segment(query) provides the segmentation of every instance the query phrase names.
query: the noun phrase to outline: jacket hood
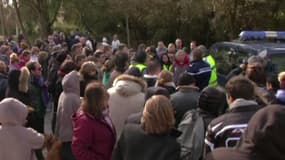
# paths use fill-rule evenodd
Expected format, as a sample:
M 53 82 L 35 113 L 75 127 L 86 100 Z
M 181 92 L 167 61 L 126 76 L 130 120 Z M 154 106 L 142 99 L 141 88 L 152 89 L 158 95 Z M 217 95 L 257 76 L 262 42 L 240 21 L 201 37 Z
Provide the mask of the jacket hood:
M 285 110 L 284 106 L 278 105 L 272 105 L 264 108 L 260 110 L 253 116 L 248 125 L 248 127 L 243 136 L 238 146 L 241 151 L 243 151 L 259 155 L 265 159 L 284 160 L 285 158 L 285 141 L 284 137 L 285 133 Z
M 62 83 L 63 91 L 67 93 L 74 93 L 79 95 L 80 93 L 80 77 L 78 72 L 77 71 L 73 71 L 69 73 L 70 74 L 65 75 L 62 81 Z
M 257 107 L 258 103 L 253 100 L 247 100 L 242 98 L 238 98 L 240 99 L 237 99 L 233 102 L 230 104 L 229 108 L 232 109 L 239 107 L 246 106 L 251 106 L 256 105 Z
M 145 92 L 146 87 L 146 83 L 141 79 L 133 76 L 127 75 L 121 75 L 115 80 L 113 85 L 116 92 L 122 96 L 129 97 L 127 96 L 131 96 L 137 94 L 141 92 Z
M 0 123 L 2 123 L 2 125 L 8 124 L 9 125 L 21 125 L 25 124 L 27 115 L 28 115 L 28 111 L 27 107 L 23 103 L 18 100 L 14 98 L 6 98 L 0 102 Z

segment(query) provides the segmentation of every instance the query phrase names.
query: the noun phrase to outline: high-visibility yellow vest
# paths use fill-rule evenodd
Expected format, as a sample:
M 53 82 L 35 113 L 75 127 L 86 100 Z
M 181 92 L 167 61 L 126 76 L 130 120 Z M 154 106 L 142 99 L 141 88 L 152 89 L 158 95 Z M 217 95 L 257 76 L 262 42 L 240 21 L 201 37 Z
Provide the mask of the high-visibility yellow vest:
M 143 71 L 146 67 L 146 65 L 144 64 L 139 64 L 141 63 L 137 64 L 131 64 L 129 67 L 129 68 L 136 67 L 141 71 L 139 72 L 143 72 Z
M 172 65 L 168 65 L 164 64 L 163 66 L 163 70 L 173 71 L 172 70 L 173 66 Z
M 211 72 L 210 80 L 209 81 L 208 86 L 212 87 L 216 87 L 218 86 L 217 73 L 216 63 L 215 60 L 212 55 L 209 55 L 202 60 L 206 61 L 210 66 L 212 71 Z

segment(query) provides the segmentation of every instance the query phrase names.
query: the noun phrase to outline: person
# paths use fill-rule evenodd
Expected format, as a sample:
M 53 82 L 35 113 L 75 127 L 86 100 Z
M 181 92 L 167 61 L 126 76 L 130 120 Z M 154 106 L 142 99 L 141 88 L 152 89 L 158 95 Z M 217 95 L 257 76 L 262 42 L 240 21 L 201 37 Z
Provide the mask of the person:
M 145 71 L 145 75 L 144 73 L 143 78 L 147 83 L 147 87 L 151 87 L 155 86 L 158 76 L 161 70 L 161 65 L 154 60 L 149 62 Z
M 217 71 L 216 62 L 214 58 L 208 51 L 206 47 L 202 45 L 198 46 L 202 51 L 203 57 L 204 57 L 203 60 L 209 64 L 211 69 L 211 74 L 210 79 L 208 83 L 208 86 L 212 87 L 216 87 L 218 86 L 218 82 Z
M 118 52 L 114 57 L 114 63 L 115 67 L 113 71 L 111 72 L 108 86 L 107 88 L 113 87 L 112 86 L 114 81 L 117 77 L 125 72 L 128 67 L 128 62 L 129 58 L 127 53 L 123 52 Z
M 28 120 L 29 123 L 27 125 L 32 128 L 41 133 L 44 133 L 44 120 L 46 108 L 49 102 L 48 88 L 43 79 L 41 71 L 42 71 L 41 65 L 37 62 L 33 62 L 32 61 L 28 62 L 27 67 L 29 69 L 30 73 L 30 79 L 28 92 L 30 97 L 31 103 L 31 107 L 33 107 L 34 111 L 29 115 Z M 37 150 L 36 152 L 37 158 L 41 160 L 43 159 L 43 155 L 41 150 Z
M 134 58 L 134 62 L 129 66 L 129 68 L 136 67 L 139 69 L 142 75 L 144 74 L 146 67 L 147 67 L 145 63 L 147 58 L 147 55 L 145 51 L 137 51 Z
M 202 54 L 203 52 L 201 48 L 197 48 L 192 51 L 193 60 L 187 72 L 195 77 L 196 84 L 199 88 L 200 91 L 204 89 L 204 88 L 208 86 L 212 70 L 211 69 L 210 65 L 202 60 Z
M 169 94 L 172 94 L 176 92 L 176 86 L 174 82 L 173 75 L 173 73 L 169 71 L 165 70 L 163 70 L 159 73 L 156 83 L 155 87 L 156 86 L 162 87 L 168 90 Z
M 115 148 L 112 156 L 112 160 L 134 160 L 132 159 L 141 160 L 149 159 L 154 160 L 178 160 L 180 157 L 180 145 L 176 141 L 176 137 L 170 135 L 171 132 L 174 126 L 175 121 L 173 109 L 170 101 L 166 97 L 159 95 L 152 97 L 146 102 L 141 121 L 141 124 L 126 124 L 121 135 L 116 147 Z
M 114 68 L 114 64 L 113 60 L 107 59 L 109 60 L 106 60 L 102 68 L 101 67 L 102 74 L 103 72 L 103 77 L 102 81 L 103 85 L 107 88 L 111 88 L 109 86 L 110 82 L 109 84 L 110 78 L 111 72 L 112 72 Z
M 156 52 L 159 58 L 161 58 L 161 56 L 163 53 L 167 53 L 167 49 L 163 41 L 158 41 L 157 48 L 156 47 Z
M 182 50 L 183 46 L 182 47 L 183 43 L 182 45 L 182 40 L 179 38 L 177 38 L 175 42 L 176 48 L 176 50 Z
M 108 89 L 108 92 L 110 96 L 109 101 L 109 106 L 111 119 L 113 120 L 117 135 L 119 137 L 122 130 L 125 122 L 127 118 L 130 114 L 135 113 L 142 111 L 145 100 L 145 94 L 146 84 L 142 79 L 132 76 L 123 74 L 116 79 L 112 88 Z
M 113 50 L 118 48 L 120 44 L 120 42 L 118 38 L 118 35 L 116 34 L 114 34 L 112 44 L 112 48 Z
M 246 78 L 242 76 L 238 76 L 229 80 L 226 85 L 227 101 L 229 105 L 229 112 L 222 115 L 212 121 L 211 122 L 208 127 L 205 139 L 205 153 L 212 152 L 215 148 L 222 147 L 233 147 L 239 141 L 240 137 L 243 132 L 247 127 L 249 121 L 252 116 L 260 107 L 254 99 L 254 95 L 255 89 L 254 85 L 251 81 Z
M 8 70 L 6 64 L 2 61 L 0 59 L 0 101 L 5 98 L 5 94 L 8 87 L 8 79 L 7 72 Z
M 12 53 L 10 56 L 10 63 L 8 67 L 9 67 L 9 72 L 11 72 L 13 70 L 19 70 L 20 69 L 19 62 L 19 58 L 17 54 L 16 53 Z
M 162 53 L 164 54 L 161 54 L 160 62 L 162 70 L 174 71 L 173 70 L 173 66 L 170 58 L 168 54 L 166 53 Z
M 284 106 L 278 105 L 270 105 L 265 107 L 259 111 L 253 116 L 249 122 L 248 127 L 242 137 L 240 143 L 233 148 L 223 148 L 215 149 L 212 153 L 207 156 L 206 160 L 225 160 L 227 159 L 236 160 L 281 160 L 285 159 L 284 149 L 285 147 L 285 142 L 283 138 L 282 138 L 285 133 L 285 123 L 284 125 L 285 117 L 285 110 Z
M 34 154 L 34 150 L 42 148 L 44 146 L 45 138 L 42 134 L 38 132 L 31 128 L 24 127 L 28 113 L 27 106 L 18 100 L 14 98 L 6 98 L 0 102 L 0 144 L 1 142 L 0 151 L 0 158 L 4 160 L 35 160 Z
M 74 114 L 72 118 L 73 122 L 72 152 L 76 160 L 93 160 L 97 159 L 106 160 L 111 160 L 112 151 L 116 141 L 116 135 L 115 131 L 114 126 L 108 112 L 108 94 L 103 85 L 97 82 L 93 82 L 88 84 L 85 90 L 83 101 L 80 108 L 78 112 Z
M 176 48 L 174 43 L 170 43 L 168 44 L 167 53 L 172 63 L 173 61 L 174 63 L 175 58 Z
M 9 46 L 8 45 L 4 45 L 4 44 L 0 46 L 0 60 L 4 62 L 8 67 L 9 64 L 9 57 L 12 51 L 11 50 Z
M 194 40 L 192 40 L 190 44 L 190 48 L 191 52 L 197 47 L 197 42 Z
M 77 71 L 73 71 L 64 76 L 62 83 L 63 91 L 60 95 L 58 103 L 56 119 L 55 136 L 59 138 L 60 141 L 61 139 L 62 145 L 61 154 L 62 160 L 74 160 L 71 149 L 71 144 L 73 131 L 72 126 L 72 120 L 71 118 L 73 114 L 77 111 L 80 105 L 80 88 L 79 75 Z
M 28 106 L 31 106 L 31 101 L 30 96 L 28 92 L 29 87 L 29 83 L 30 73 L 27 67 L 23 67 L 19 70 L 15 70 L 11 71 L 8 75 L 8 86 L 5 95 L 6 98 L 11 97 L 17 99 L 23 103 Z
M 30 61 L 31 53 L 29 50 L 24 50 L 23 52 L 19 57 L 19 66 L 20 68 L 24 66 Z
M 180 144 L 181 144 L 182 148 L 181 153 L 183 158 L 189 156 L 189 159 L 194 160 L 198 160 L 203 159 L 204 140 L 207 127 L 211 121 L 225 111 L 226 107 L 226 96 L 224 92 L 215 88 L 211 87 L 205 87 L 202 91 L 198 101 L 198 105 L 197 109 L 190 110 L 185 113 L 182 120 L 177 129 L 183 133 L 177 139 Z
M 171 100 L 173 107 L 175 111 L 175 117 L 176 121 L 175 126 L 177 127 L 178 125 L 181 121 L 185 113 L 189 110 L 197 108 L 198 100 L 200 95 L 199 90 L 196 86 L 194 77 L 187 73 L 183 73 L 180 77 L 180 78 L 177 85 L 178 85 L 178 89 L 177 92 L 171 95 Z
M 84 97 L 84 94 L 86 86 L 90 83 L 94 81 L 98 80 L 97 73 L 97 71 L 95 63 L 91 61 L 88 61 L 83 63 L 79 72 L 80 72 L 80 97 Z
M 186 54 L 183 50 L 178 50 L 175 55 L 175 62 L 174 60 L 173 66 L 174 80 L 175 84 L 177 84 L 179 79 L 180 75 L 189 69 L 189 61 L 185 60 Z
M 280 104 L 285 105 L 285 72 L 280 72 L 278 76 L 278 80 L 280 85 L 280 89 L 278 89 L 276 94 L 277 102 Z

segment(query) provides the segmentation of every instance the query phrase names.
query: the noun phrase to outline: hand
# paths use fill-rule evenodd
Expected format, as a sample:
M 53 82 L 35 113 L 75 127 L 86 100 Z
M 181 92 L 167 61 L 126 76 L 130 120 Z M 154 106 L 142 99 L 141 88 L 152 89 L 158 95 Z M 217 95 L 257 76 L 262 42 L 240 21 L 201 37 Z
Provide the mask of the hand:
M 50 147 L 49 149 L 48 147 L 47 160 L 60 160 L 61 158 L 61 153 L 60 155 L 61 149 L 62 144 L 60 140 L 54 139 L 54 141 Z

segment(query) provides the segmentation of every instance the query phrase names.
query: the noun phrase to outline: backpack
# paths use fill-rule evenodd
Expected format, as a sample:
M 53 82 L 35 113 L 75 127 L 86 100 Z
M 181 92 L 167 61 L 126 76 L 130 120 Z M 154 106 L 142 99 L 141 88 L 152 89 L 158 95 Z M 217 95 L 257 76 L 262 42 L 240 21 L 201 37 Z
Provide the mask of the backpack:
M 202 115 L 200 115 L 199 111 L 194 109 L 189 111 L 185 113 L 183 120 L 179 123 L 178 130 L 182 132 L 181 136 L 177 139 L 181 146 L 181 159 L 186 160 L 199 160 L 203 155 L 204 144 L 205 132 L 205 124 L 204 119 Z

